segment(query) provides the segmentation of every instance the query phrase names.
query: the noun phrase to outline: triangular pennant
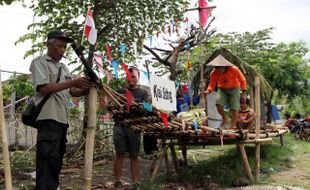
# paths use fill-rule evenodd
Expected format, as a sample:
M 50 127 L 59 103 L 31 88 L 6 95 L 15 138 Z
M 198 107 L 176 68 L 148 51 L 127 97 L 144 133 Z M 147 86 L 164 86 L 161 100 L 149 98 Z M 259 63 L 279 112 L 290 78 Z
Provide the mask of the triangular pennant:
M 123 67 L 123 68 L 127 76 L 127 78 L 130 82 L 132 79 L 132 78 L 128 68 L 128 67 L 129 66 L 124 63 L 120 65 Z
M 152 112 L 153 108 L 152 105 L 146 102 L 143 102 L 143 105 L 144 109 L 145 109 L 150 112 Z
M 162 112 L 160 112 L 160 115 L 164 124 L 164 127 L 167 128 L 168 128 L 168 117 L 166 113 Z
M 117 79 L 118 77 L 118 61 L 116 60 L 112 60 L 112 66 L 114 70 L 114 74 Z
M 126 91 L 127 105 L 127 109 L 128 113 L 130 110 L 130 108 L 132 104 L 133 96 L 132 92 L 128 89 L 126 87 Z
M 112 59 L 111 52 L 111 48 L 109 44 L 106 44 L 106 54 L 111 64 L 112 64 Z
M 126 51 L 126 45 L 123 43 L 122 42 L 119 46 L 119 50 L 121 53 L 123 57 Z

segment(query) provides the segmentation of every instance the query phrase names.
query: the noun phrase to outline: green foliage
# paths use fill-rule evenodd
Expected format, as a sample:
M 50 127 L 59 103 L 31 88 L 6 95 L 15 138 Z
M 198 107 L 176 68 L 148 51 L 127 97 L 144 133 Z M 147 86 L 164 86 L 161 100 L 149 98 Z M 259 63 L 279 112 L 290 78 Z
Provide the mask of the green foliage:
M 0 0 L 0 5 L 5 5 L 3 4 L 9 5 L 14 1 L 19 1 L 17 0 Z
M 174 21 L 175 19 L 182 20 L 183 9 L 189 3 L 185 0 L 163 0 L 127 1 L 128 0 L 112 1 L 93 1 L 89 0 L 85 1 L 77 0 L 42 0 L 27 6 L 33 10 L 35 16 L 39 17 L 38 21 L 28 26 L 28 29 L 33 29 L 35 33 L 30 33 L 20 37 L 17 43 L 23 42 L 29 40 L 33 42 L 32 48 L 25 53 L 26 57 L 36 52 L 42 51 L 46 37 L 48 32 L 57 28 L 63 30 L 78 43 L 81 41 L 87 8 L 91 7 L 93 11 L 93 15 L 98 33 L 97 44 L 98 51 L 102 51 L 107 43 L 112 45 L 111 52 L 113 57 L 120 57 L 118 47 L 120 43 L 125 43 L 130 48 L 132 41 L 138 41 L 140 49 L 142 40 L 149 34 L 160 30 L 164 26 L 166 22 Z M 128 49 L 125 54 L 132 55 L 133 49 Z M 88 46 L 87 41 L 83 44 Z M 107 58 L 104 62 L 108 63 Z
M 29 75 L 23 74 L 22 75 L 14 76 L 10 77 L 10 78 L 7 83 L 3 84 L 3 92 L 4 100 L 9 101 L 11 97 L 11 93 L 15 91 L 17 99 L 27 96 L 32 96 L 34 93 L 32 82 Z
M 211 43 L 206 44 L 204 48 L 205 56 L 208 57 L 216 49 L 220 47 L 224 47 L 228 49 L 240 58 L 256 68 L 266 79 L 275 91 L 276 89 L 279 97 L 285 97 L 290 100 L 296 97 L 300 97 L 304 98 L 310 96 L 309 80 L 310 76 L 309 59 L 304 58 L 309 51 L 305 43 L 301 41 L 288 43 L 289 44 L 283 43 L 276 44 L 272 42 L 271 33 L 272 35 L 273 28 L 270 28 L 262 30 L 253 33 L 248 32 L 242 33 L 236 33 L 234 32 L 226 34 L 218 34 L 212 39 Z M 199 51 L 197 47 L 193 52 L 194 52 L 192 57 L 200 57 L 194 53 Z

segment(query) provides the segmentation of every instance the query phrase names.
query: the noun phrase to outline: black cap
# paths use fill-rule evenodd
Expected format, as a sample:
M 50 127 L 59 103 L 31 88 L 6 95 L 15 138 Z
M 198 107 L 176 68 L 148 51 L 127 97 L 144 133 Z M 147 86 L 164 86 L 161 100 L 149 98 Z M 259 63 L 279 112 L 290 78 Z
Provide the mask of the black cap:
M 53 31 L 48 33 L 48 39 L 46 40 L 57 39 L 62 39 L 66 42 L 69 43 L 73 42 L 73 39 L 69 37 L 67 37 L 65 33 L 61 31 L 57 30 L 58 31 Z

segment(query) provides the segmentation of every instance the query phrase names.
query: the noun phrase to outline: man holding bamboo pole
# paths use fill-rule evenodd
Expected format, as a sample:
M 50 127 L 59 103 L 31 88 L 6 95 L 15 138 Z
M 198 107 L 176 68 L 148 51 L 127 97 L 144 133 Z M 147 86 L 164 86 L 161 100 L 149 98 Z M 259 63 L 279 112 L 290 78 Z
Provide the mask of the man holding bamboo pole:
M 127 151 L 129 154 L 133 186 L 137 186 L 140 178 L 139 173 L 139 161 L 138 156 L 140 148 L 140 142 L 141 136 L 140 132 L 135 132 L 131 129 L 118 123 L 117 118 L 115 118 L 115 125 L 113 129 L 113 140 L 115 148 L 116 153 L 116 157 L 114 163 L 115 182 L 114 186 L 118 189 L 122 188 L 121 177 L 123 160 Z M 127 72 L 127 77 L 128 87 L 124 90 L 123 94 L 126 94 L 127 99 L 127 103 L 133 103 L 130 101 L 141 102 L 148 102 L 149 96 L 146 90 L 143 89 L 138 86 L 138 77 L 135 73 L 133 68 L 130 68 L 128 74 Z M 129 109 L 126 111 L 130 111 L 130 105 L 127 105 Z
M 62 167 L 63 157 L 66 147 L 66 137 L 68 125 L 69 111 L 68 105 L 70 96 L 78 96 L 87 95 L 92 85 L 90 81 L 83 77 L 71 80 L 71 74 L 65 65 L 60 62 L 66 50 L 67 44 L 73 42 L 73 40 L 65 35 L 62 31 L 53 31 L 48 34 L 46 43 L 47 47 L 47 54 L 36 58 L 32 62 L 30 68 L 34 87 L 36 92 L 33 100 L 36 106 L 44 99 L 48 97 L 36 121 L 36 127 L 38 130 L 36 150 L 36 190 L 56 190 L 59 185 L 59 175 Z

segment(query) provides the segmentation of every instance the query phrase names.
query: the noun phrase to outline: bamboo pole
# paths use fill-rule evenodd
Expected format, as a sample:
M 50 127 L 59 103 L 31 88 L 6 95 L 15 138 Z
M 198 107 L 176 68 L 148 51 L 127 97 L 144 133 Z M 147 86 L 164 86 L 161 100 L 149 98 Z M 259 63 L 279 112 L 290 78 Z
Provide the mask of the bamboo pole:
M 5 184 L 6 190 L 12 190 L 12 181 L 10 163 L 10 157 L 9 153 L 8 144 L 7 134 L 5 122 L 3 104 L 3 97 L 2 86 L 1 75 L 1 71 L 0 74 L 0 121 L 1 119 L 0 123 L 2 140 L 3 159 L 4 168 L 5 180 Z
M 252 175 L 250 166 L 248 160 L 245 150 L 245 149 L 243 144 L 237 144 L 237 148 L 238 147 L 241 154 L 242 159 L 244 168 L 245 168 L 246 173 L 250 181 L 253 182 L 253 175 Z
M 84 167 L 83 171 L 84 177 L 84 185 L 83 189 L 86 190 L 91 190 L 92 176 L 93 155 L 94 149 L 94 143 L 96 128 L 96 124 L 97 104 L 97 93 L 96 88 L 91 88 L 89 95 L 89 100 L 88 121 L 88 125 L 86 130 L 87 130 L 85 150 L 84 163 Z
M 257 140 L 260 139 L 260 125 L 261 117 L 260 100 L 260 80 L 258 76 L 256 76 L 255 79 L 255 105 L 256 119 L 255 123 L 256 129 L 256 135 L 255 139 Z M 259 181 L 260 173 L 260 143 L 256 143 L 255 152 L 255 182 L 258 183 Z
M 163 144 L 163 142 L 160 143 L 162 143 L 160 157 L 159 155 L 158 163 L 156 165 L 154 170 L 152 174 L 151 180 L 152 182 L 155 178 L 159 170 L 163 160 L 164 156 L 164 152 L 167 152 L 168 146 L 167 144 Z

